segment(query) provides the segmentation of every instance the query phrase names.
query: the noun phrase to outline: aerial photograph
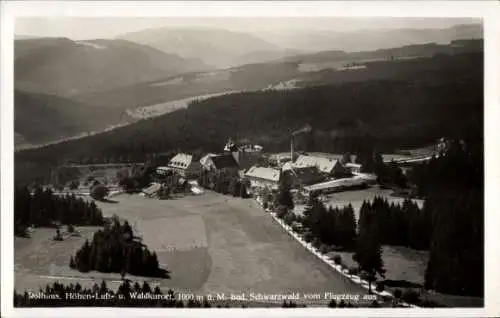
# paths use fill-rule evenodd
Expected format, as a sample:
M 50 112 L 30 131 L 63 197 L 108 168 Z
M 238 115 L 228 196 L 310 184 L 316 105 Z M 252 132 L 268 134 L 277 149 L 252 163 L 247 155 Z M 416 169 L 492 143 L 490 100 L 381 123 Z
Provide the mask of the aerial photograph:
M 481 308 L 485 306 L 484 177 L 484 79 L 483 20 L 470 18 L 240 17 L 17 17 L 14 22 L 14 307 L 329 308 Z

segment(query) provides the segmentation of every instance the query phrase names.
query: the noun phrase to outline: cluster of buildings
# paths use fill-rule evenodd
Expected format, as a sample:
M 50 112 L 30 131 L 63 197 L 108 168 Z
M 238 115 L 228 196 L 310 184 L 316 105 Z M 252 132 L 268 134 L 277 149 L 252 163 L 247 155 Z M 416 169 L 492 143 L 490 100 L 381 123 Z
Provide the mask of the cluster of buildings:
M 264 188 L 275 190 L 279 188 L 280 184 L 285 182 L 293 188 L 306 192 L 333 192 L 355 186 L 361 186 L 374 181 L 374 177 L 360 174 L 361 165 L 349 162 L 344 162 L 345 158 L 328 154 L 316 154 L 296 153 L 292 150 L 289 154 L 267 155 L 262 152 L 263 148 L 257 145 L 239 144 L 229 140 L 225 146 L 223 152 L 218 154 L 210 153 L 198 158 L 191 154 L 180 153 L 174 156 L 166 166 L 157 167 L 157 173 L 162 174 L 172 171 L 187 179 L 196 179 L 204 171 L 224 172 L 249 181 L 250 191 L 256 192 Z

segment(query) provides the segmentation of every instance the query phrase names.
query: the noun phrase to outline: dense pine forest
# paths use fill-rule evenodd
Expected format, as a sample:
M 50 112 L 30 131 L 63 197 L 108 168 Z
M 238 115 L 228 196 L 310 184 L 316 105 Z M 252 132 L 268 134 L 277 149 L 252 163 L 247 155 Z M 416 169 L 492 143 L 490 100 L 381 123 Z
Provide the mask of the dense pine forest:
M 81 226 L 88 225 L 92 225 L 99 226 L 104 224 L 104 219 L 101 211 L 94 202 L 87 202 L 82 199 L 70 194 L 63 196 L 54 195 L 51 189 L 35 188 L 31 194 L 29 189 L 25 187 L 19 187 L 15 189 L 14 202 L 14 213 L 15 235 L 20 236 L 28 236 L 27 229 L 29 226 L 44 227 L 57 227 L 60 225 L 77 225 Z
M 155 252 L 151 252 L 134 234 L 132 228 L 126 220 L 122 225 L 118 219 L 114 217 L 111 222 L 107 222 L 102 230 L 95 232 L 91 243 L 87 239 L 83 245 L 70 260 L 69 266 L 81 272 L 88 272 L 94 270 L 101 272 L 112 272 L 142 276 L 151 277 L 158 277 L 169 278 L 169 272 L 159 267 L 157 256 Z
M 460 139 L 466 131 L 482 130 L 483 80 L 483 59 L 481 53 L 439 57 L 427 59 L 430 66 L 426 71 L 419 71 L 426 60 L 414 64 L 415 72 L 408 76 L 394 75 L 391 79 L 340 83 L 289 90 L 270 90 L 232 94 L 192 103 L 189 107 L 158 117 L 146 120 L 108 132 L 82 139 L 16 153 L 16 177 L 21 178 L 25 165 L 31 164 L 51 166 L 71 161 L 84 162 L 104 162 L 121 160 L 142 161 L 152 154 L 176 150 L 208 152 L 219 151 L 228 138 L 238 136 L 262 145 L 268 151 L 280 151 L 288 149 L 290 133 L 306 124 L 312 125 L 313 130 L 309 136 L 297 141 L 299 149 L 335 152 L 358 151 L 367 138 L 373 139 L 375 147 L 381 151 L 389 151 L 402 146 L 421 146 L 443 136 Z
M 410 181 L 417 186 L 417 192 L 426 199 L 422 208 L 406 198 L 401 205 L 390 203 L 380 197 L 376 197 L 372 202 L 364 201 L 361 207 L 359 219 L 356 225 L 352 206 L 347 206 L 342 209 L 327 207 L 314 196 L 310 198 L 303 216 L 297 216 L 291 211 L 293 204 L 286 204 L 291 201 L 282 198 L 290 198 L 289 189 L 282 186 L 275 196 L 274 204 L 277 216 L 282 219 L 296 231 L 304 234 L 304 238 L 324 253 L 339 249 L 355 251 L 353 258 L 359 265 L 358 269 L 369 282 L 376 281 L 377 276 L 384 278 L 385 271 L 383 263 L 381 245 L 404 246 L 419 250 L 429 250 L 430 255 L 425 276 L 425 288 L 448 294 L 475 296 L 482 297 L 484 285 L 484 231 L 483 166 L 482 143 L 478 140 L 467 142 L 462 140 L 452 142 L 446 152 L 426 163 L 416 166 L 409 177 Z M 295 226 L 295 222 L 301 223 L 303 227 Z

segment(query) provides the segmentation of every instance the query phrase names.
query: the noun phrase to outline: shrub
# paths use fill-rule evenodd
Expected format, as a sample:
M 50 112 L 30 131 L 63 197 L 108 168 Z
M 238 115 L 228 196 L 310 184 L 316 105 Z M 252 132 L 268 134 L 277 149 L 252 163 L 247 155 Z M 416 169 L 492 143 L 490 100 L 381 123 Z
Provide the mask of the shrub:
M 276 216 L 281 219 L 285 218 L 284 217 L 288 212 L 288 211 L 287 207 L 283 205 L 279 205 L 276 209 Z
M 320 249 L 319 248 L 321 245 L 322 244 L 320 239 L 318 238 L 314 238 L 312 242 L 312 244 L 316 249 Z
M 287 211 L 289 212 L 284 215 L 284 220 L 287 225 L 292 225 L 292 223 L 296 220 L 295 213 L 294 213 L 290 211 Z
M 329 246 L 325 244 L 321 244 L 320 248 L 319 249 L 320 253 L 325 254 L 326 254 L 330 251 L 330 247 Z
M 361 279 L 365 281 L 369 281 L 370 279 L 370 278 L 369 274 L 365 272 L 361 272 L 360 277 Z
M 296 222 L 293 222 L 292 224 L 292 228 L 294 232 L 298 233 L 302 233 L 303 231 L 303 229 L 300 223 Z
M 304 234 L 304 239 L 307 243 L 311 243 L 312 242 L 314 238 L 313 234 L 310 231 L 306 231 Z
M 328 307 L 331 308 L 335 308 L 337 307 L 337 303 L 335 299 L 333 299 L 328 303 Z
M 385 290 L 385 286 L 383 282 L 380 282 L 376 284 L 376 291 L 379 292 L 383 292 Z
M 61 234 L 60 233 L 59 229 L 56 230 L 56 234 L 53 238 L 54 241 L 63 241 L 63 238 Z
M 401 299 L 402 295 L 402 291 L 400 289 L 396 289 L 394 292 L 394 297 L 398 299 Z
M 370 307 L 374 308 L 378 308 L 381 307 L 381 306 L 377 300 L 373 300 L 373 301 L 370 305 Z
M 290 226 L 291 226 L 294 221 L 294 213 L 292 212 L 288 212 L 284 215 L 283 219 L 285 223 L 286 224 Z
M 284 308 L 296 308 L 297 306 L 297 304 L 296 303 L 292 301 L 288 301 L 284 300 L 281 307 Z
M 341 265 L 342 263 L 342 259 L 340 255 L 335 255 L 333 258 L 335 264 L 337 265 Z
M 95 199 L 96 200 L 102 200 L 106 197 L 107 197 L 109 193 L 109 189 L 103 185 L 99 184 L 96 184 L 91 190 L 91 197 Z
M 437 303 L 431 300 L 425 299 L 421 301 L 420 300 L 419 306 L 424 307 L 431 308 L 440 307 L 444 307 L 444 306 Z
M 80 184 L 79 180 L 75 180 L 71 182 L 70 181 L 69 188 L 72 190 L 74 190 L 78 188 Z
M 351 267 L 348 269 L 349 275 L 358 275 L 359 273 L 359 269 L 356 267 Z
M 416 304 L 420 302 L 420 295 L 417 291 L 413 290 L 408 290 L 403 293 L 402 298 L 404 302 L 412 304 Z
M 72 224 L 68 224 L 67 227 L 68 234 L 69 233 L 74 233 L 75 230 L 73 225 Z

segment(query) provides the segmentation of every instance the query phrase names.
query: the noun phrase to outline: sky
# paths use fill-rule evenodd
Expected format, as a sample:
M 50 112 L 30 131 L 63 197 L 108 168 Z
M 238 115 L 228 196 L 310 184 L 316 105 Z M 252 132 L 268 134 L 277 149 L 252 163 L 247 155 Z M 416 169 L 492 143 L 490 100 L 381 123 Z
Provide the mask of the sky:
M 150 28 L 167 27 L 213 27 L 256 34 L 260 32 L 272 32 L 302 30 L 325 30 L 345 32 L 363 29 L 422 28 L 445 28 L 460 24 L 480 23 L 480 20 L 467 18 L 176 18 L 60 18 L 54 18 L 45 17 L 41 18 L 16 18 L 15 23 L 15 34 L 25 36 L 50 37 L 65 37 L 78 40 L 101 38 L 112 38 L 127 33 Z

